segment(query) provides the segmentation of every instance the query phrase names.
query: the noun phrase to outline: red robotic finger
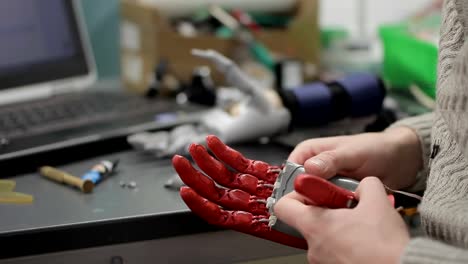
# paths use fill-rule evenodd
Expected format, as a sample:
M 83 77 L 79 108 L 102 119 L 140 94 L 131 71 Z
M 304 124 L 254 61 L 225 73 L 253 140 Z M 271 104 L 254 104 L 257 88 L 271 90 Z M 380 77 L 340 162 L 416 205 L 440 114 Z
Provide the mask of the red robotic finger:
M 193 159 L 203 172 L 204 172 L 217 183 L 231 189 L 240 189 L 258 197 L 266 198 L 270 196 L 274 185 L 269 184 L 265 184 L 265 182 L 252 175 L 230 171 L 225 165 L 209 154 L 204 146 L 197 144 L 190 144 L 189 151 Z
M 353 192 L 350 191 L 336 185 L 322 178 L 313 175 L 305 174 L 299 174 L 294 181 L 294 185 L 295 191 L 306 197 L 308 201 L 312 204 L 317 206 L 326 207 L 331 209 L 344 208 L 352 208 L 357 204 L 357 200 Z
M 242 190 L 236 189 L 232 190 L 216 186 L 213 180 L 194 168 L 188 160 L 181 156 L 177 155 L 172 158 L 173 165 L 175 169 L 184 183 L 192 188 L 203 197 L 219 205 L 229 209 L 246 211 L 256 215 L 267 215 L 266 200 L 252 195 Z
M 262 161 L 252 160 L 245 157 L 237 151 L 224 144 L 220 139 L 213 135 L 209 135 L 206 139 L 208 147 L 214 154 L 217 158 L 231 167 L 241 173 L 249 174 L 254 176 L 269 183 L 274 183 L 278 175 L 281 170 L 281 166 L 272 166 L 267 163 Z
M 180 195 L 189 208 L 196 214 L 209 223 L 215 225 L 225 228 L 234 230 L 269 240 L 286 245 L 307 250 L 307 245 L 306 240 L 273 230 L 268 225 L 268 216 L 256 216 L 250 213 L 241 211 L 230 211 L 224 210 L 214 203 L 200 196 L 192 189 L 188 187 L 182 187 L 180 191 Z

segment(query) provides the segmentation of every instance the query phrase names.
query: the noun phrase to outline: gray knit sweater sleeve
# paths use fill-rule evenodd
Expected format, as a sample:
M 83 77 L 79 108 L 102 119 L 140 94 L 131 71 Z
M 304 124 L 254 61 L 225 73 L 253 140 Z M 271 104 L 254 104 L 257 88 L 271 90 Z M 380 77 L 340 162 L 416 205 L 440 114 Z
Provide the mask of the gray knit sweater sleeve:
M 391 125 L 390 128 L 395 127 L 404 126 L 409 128 L 413 130 L 419 139 L 421 149 L 423 164 L 423 168 L 417 173 L 416 182 L 410 187 L 406 190 L 412 192 L 421 191 L 425 189 L 426 182 L 429 172 L 429 159 L 431 151 L 431 131 L 433 124 L 434 114 L 432 113 L 422 115 L 401 120 Z
M 409 244 L 406 248 L 401 260 L 402 263 L 407 264 L 431 264 L 442 263 L 459 264 L 463 263 L 464 264 L 468 263 L 468 252 L 466 249 L 462 249 L 455 247 L 427 238 L 417 238 L 411 240 Z
M 466 174 L 466 160 L 468 148 L 466 148 L 467 129 L 466 122 L 466 112 L 459 109 L 460 102 L 467 94 L 466 82 L 468 77 L 468 48 L 465 41 L 468 30 L 468 0 L 446 0 L 443 9 L 443 20 L 440 39 L 439 50 L 437 105 L 437 114 L 434 118 L 433 138 L 448 138 L 449 134 L 442 128 L 446 126 L 454 140 L 447 144 L 443 143 L 444 152 L 437 160 L 433 159 L 431 172 L 429 176 L 425 197 L 421 206 L 421 213 L 426 232 L 432 237 L 436 237 L 439 241 L 428 238 L 413 238 L 407 246 L 401 258 L 401 262 L 418 264 L 423 263 L 468 263 L 468 253 L 466 239 L 466 220 L 465 215 L 466 201 L 463 191 L 457 191 L 460 181 Z M 420 125 L 414 125 L 416 121 L 409 121 L 409 126 L 416 127 L 417 132 Z M 422 147 L 426 148 L 425 156 L 429 152 L 430 145 Z M 417 184 L 422 184 L 424 176 L 420 177 Z M 445 181 L 447 176 L 451 177 L 452 181 Z M 448 161 L 441 157 L 454 158 Z M 453 145 L 460 147 L 458 151 Z

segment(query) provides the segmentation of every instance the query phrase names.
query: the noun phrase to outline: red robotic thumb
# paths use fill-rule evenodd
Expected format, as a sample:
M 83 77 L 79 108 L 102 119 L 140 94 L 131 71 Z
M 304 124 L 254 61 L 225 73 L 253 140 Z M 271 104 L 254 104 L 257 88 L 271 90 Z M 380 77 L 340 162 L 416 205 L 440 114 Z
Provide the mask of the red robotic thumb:
M 301 174 L 296 177 L 294 184 L 295 191 L 302 195 L 312 204 L 317 206 L 326 207 L 331 209 L 344 208 L 350 208 L 355 206 L 357 199 L 355 198 L 355 194 L 351 191 L 338 186 L 329 181 L 319 177 L 313 175 L 305 174 Z
M 295 191 L 304 196 L 309 203 L 316 206 L 325 207 L 332 209 L 345 208 L 352 208 L 356 206 L 358 201 L 356 194 L 352 191 L 336 185 L 331 182 L 320 177 L 308 174 L 300 174 L 295 178 L 294 185 Z M 393 195 L 389 194 L 388 198 L 392 205 L 393 206 L 395 202 Z

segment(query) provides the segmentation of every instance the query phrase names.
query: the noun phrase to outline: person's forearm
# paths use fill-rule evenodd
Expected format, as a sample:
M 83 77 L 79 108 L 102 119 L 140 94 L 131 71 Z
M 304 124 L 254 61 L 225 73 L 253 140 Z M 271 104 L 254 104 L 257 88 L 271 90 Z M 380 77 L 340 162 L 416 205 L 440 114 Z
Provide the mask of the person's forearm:
M 395 126 L 388 129 L 383 132 L 388 135 L 388 139 L 391 143 L 390 145 L 395 147 L 400 155 L 408 157 L 408 162 L 411 162 L 416 168 L 419 172 L 423 168 L 424 164 L 421 143 L 419 139 L 418 135 L 415 130 L 407 126 Z
M 425 189 L 425 183 L 427 178 L 428 172 L 429 159 L 431 151 L 431 133 L 433 122 L 433 113 L 427 114 L 415 117 L 404 119 L 397 122 L 388 128 L 387 128 L 386 132 L 389 132 L 394 129 L 400 128 L 406 128 L 411 129 L 414 133 L 414 135 L 408 135 L 408 142 L 414 142 L 414 136 L 418 139 L 419 145 L 419 150 L 414 150 L 414 143 L 408 143 L 408 148 L 413 150 L 406 150 L 409 151 L 413 151 L 416 156 L 419 160 L 414 162 L 421 162 L 421 164 L 418 175 L 416 176 L 416 180 L 413 185 L 408 189 L 411 191 L 420 191 Z M 400 142 L 406 142 L 404 140 Z
M 422 171 L 424 164 L 422 152 L 421 143 L 415 131 L 407 126 L 395 126 L 384 131 L 382 139 L 385 143 L 386 148 L 382 149 L 384 154 L 387 153 L 384 157 L 390 157 L 386 162 L 395 163 L 396 167 L 389 166 L 391 176 L 383 179 L 385 184 L 392 188 L 404 189 L 412 186 L 416 183 L 418 174 Z M 395 156 L 399 157 L 393 159 L 391 159 Z

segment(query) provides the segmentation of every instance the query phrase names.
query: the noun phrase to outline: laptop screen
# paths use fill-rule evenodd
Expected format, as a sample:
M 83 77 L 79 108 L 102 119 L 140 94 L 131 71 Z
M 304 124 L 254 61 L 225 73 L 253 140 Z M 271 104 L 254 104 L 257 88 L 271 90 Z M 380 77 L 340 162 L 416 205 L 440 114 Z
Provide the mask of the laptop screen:
M 37 83 L 46 82 L 75 76 L 86 75 L 88 71 L 85 54 L 80 37 L 77 18 L 73 6 L 73 1 L 67 0 L 2 0 L 0 4 L 0 90 Z

